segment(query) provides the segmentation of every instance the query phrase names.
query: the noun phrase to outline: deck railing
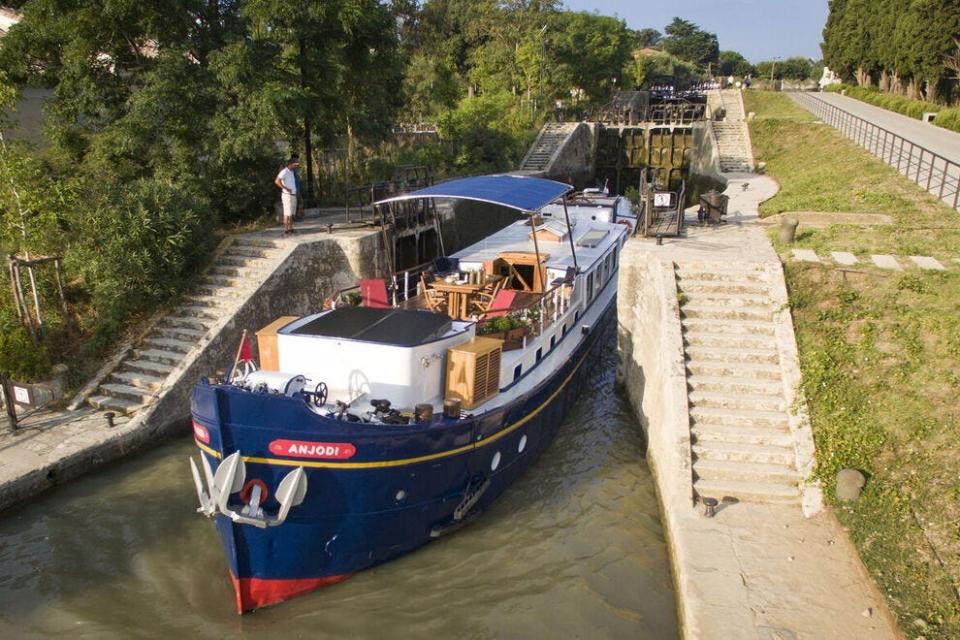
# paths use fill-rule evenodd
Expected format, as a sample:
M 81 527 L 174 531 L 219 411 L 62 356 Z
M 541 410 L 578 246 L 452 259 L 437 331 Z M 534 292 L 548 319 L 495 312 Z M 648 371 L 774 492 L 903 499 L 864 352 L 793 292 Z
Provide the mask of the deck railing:
M 944 202 L 952 206 L 954 210 L 960 210 L 960 165 L 895 133 L 866 120 L 809 93 L 801 92 L 790 92 L 795 101 L 838 130 L 853 141 Z

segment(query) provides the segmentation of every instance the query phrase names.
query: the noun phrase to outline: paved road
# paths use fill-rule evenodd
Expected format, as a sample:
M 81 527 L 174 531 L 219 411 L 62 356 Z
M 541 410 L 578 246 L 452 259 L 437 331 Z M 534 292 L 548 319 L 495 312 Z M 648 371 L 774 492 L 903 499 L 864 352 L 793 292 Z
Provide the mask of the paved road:
M 873 154 L 897 169 L 901 173 L 955 209 L 960 209 L 960 134 L 834 93 L 803 94 L 791 93 L 791 97 L 799 104 L 817 115 Z M 877 126 L 868 126 L 863 121 Z

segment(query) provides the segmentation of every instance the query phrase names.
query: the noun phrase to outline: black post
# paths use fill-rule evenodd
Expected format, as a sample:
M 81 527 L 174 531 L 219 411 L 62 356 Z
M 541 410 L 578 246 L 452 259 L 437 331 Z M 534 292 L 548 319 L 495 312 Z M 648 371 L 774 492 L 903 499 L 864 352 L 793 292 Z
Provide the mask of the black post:
M 11 430 L 16 430 L 18 422 L 14 400 L 14 395 L 12 391 L 9 375 L 6 371 L 0 374 L 0 387 L 2 387 L 2 392 L 8 420 Z

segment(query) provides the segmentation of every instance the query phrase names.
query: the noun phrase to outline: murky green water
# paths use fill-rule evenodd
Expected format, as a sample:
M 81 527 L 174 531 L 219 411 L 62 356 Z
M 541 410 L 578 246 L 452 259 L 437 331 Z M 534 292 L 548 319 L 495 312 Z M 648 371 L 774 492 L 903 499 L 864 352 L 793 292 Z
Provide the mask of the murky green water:
M 241 618 L 234 613 L 232 588 L 213 525 L 194 511 L 196 500 L 186 459 L 195 449 L 186 438 L 50 493 L 29 506 L 0 517 L 0 638 L 221 638 L 232 636 L 259 638 L 677 638 L 676 615 L 668 561 L 652 480 L 643 458 L 642 438 L 625 401 L 613 392 L 613 346 L 602 369 L 581 395 L 584 404 L 572 414 L 543 458 L 472 526 L 386 565 L 361 573 L 346 582 Z

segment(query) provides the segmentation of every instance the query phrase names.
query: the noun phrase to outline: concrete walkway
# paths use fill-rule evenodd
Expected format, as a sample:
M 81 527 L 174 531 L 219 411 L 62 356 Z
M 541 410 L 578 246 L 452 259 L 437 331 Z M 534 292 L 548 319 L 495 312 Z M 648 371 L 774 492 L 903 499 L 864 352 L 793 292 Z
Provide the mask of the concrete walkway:
M 817 98 L 876 124 L 934 152 L 960 165 L 960 133 L 956 132 L 869 104 L 856 99 L 834 93 L 824 92 L 816 94 Z
M 648 458 L 656 478 L 671 548 L 680 619 L 685 638 L 711 640 L 895 639 L 901 637 L 885 603 L 829 508 L 807 518 L 798 504 L 757 504 L 733 498 L 722 499 L 714 517 L 704 517 L 702 505 L 695 505 L 691 476 L 696 477 L 696 430 L 691 434 L 688 403 L 690 378 L 680 315 L 684 300 L 679 300 L 674 275 L 688 265 L 716 265 L 721 271 L 748 268 L 780 272 L 780 261 L 759 222 L 758 205 L 779 190 L 773 179 L 751 174 L 730 174 L 726 193 L 731 197 L 727 224 L 700 228 L 691 210 L 686 237 L 664 239 L 662 247 L 646 240 L 631 240 L 622 253 L 619 311 L 624 384 L 648 435 Z M 791 326 L 789 336 L 777 334 L 784 387 L 795 394 L 800 381 Z M 810 429 L 802 417 L 790 426 L 799 448 L 808 440 L 796 429 Z M 783 311 L 790 325 L 788 307 Z

